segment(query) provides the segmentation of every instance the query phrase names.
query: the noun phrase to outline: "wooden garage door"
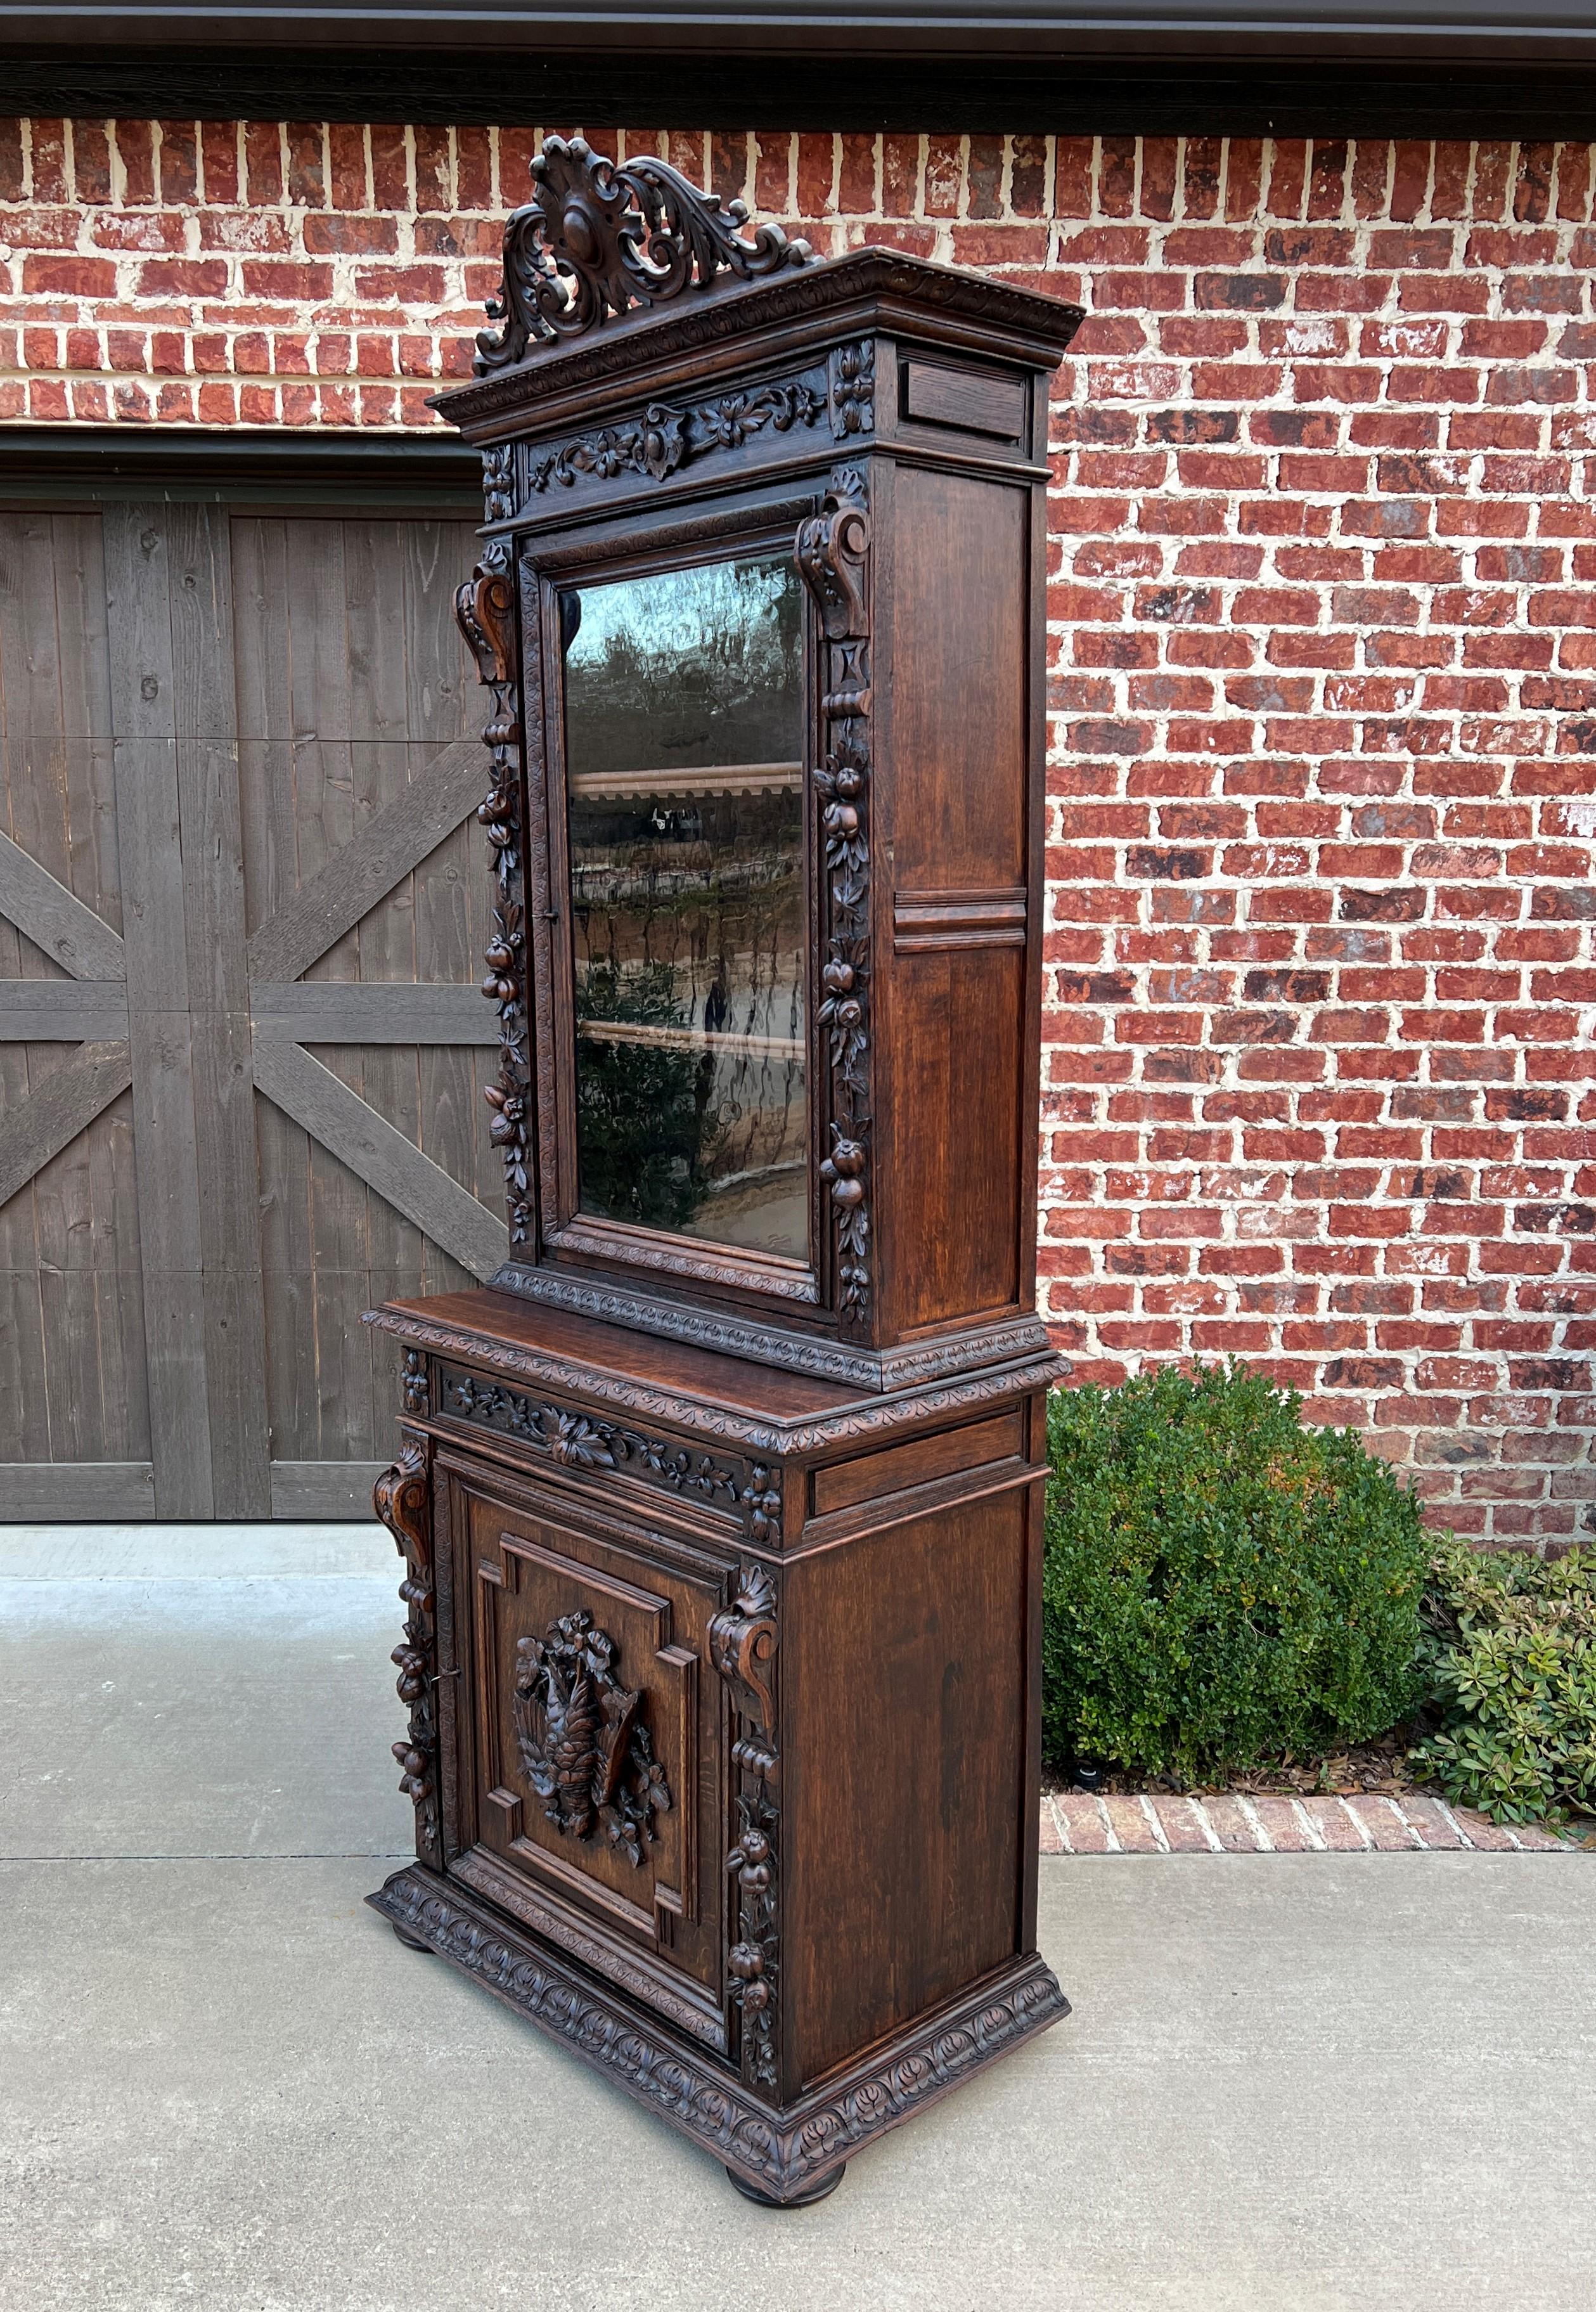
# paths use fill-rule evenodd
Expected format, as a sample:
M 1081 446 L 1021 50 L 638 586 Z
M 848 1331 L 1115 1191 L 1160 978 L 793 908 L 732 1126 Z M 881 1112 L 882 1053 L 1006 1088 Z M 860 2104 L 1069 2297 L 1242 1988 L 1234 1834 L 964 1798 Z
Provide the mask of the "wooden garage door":
M 358 1321 L 374 1300 L 468 1283 L 502 1258 L 501 1187 L 482 1118 L 497 1022 L 475 987 L 492 888 L 469 819 L 484 784 L 480 701 L 452 624 L 452 590 L 474 552 L 467 521 L 126 502 L 0 519 L 0 1515 L 196 1518 L 368 1514 L 370 1477 L 387 1455 L 396 1406 L 391 1348 Z

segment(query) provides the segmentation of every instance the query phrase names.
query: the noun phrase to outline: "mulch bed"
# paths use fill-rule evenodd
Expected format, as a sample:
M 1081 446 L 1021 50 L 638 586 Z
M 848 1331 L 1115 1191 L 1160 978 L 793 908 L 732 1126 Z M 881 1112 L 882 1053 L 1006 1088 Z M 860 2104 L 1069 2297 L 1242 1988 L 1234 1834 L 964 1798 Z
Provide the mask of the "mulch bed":
M 1304 1763 L 1287 1757 L 1253 1772 L 1209 1782 L 1184 1782 L 1172 1776 L 1136 1775 L 1105 1768 L 1095 1788 L 1103 1794 L 1148 1794 L 1175 1796 L 1256 1795 L 1395 1795 L 1434 1789 L 1418 1779 L 1407 1756 L 1423 1730 L 1417 1724 L 1393 1730 L 1379 1739 Z M 1070 1776 L 1043 1768 L 1042 1786 L 1051 1795 L 1081 1786 Z

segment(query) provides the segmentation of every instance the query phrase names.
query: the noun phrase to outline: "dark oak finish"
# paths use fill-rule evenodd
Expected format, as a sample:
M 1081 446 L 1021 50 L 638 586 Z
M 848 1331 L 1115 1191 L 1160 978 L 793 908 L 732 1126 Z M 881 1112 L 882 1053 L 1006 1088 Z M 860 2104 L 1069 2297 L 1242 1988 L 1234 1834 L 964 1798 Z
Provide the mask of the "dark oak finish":
M 443 1952 L 711 2150 L 750 2197 L 798 2206 L 832 2189 L 850 2153 L 1067 2008 L 1034 1950 L 1044 1402 L 1057 1367 L 1033 1309 L 1033 1191 L 1040 935 L 1042 383 L 1078 318 L 1071 309 L 877 250 L 821 266 L 647 162 L 624 171 L 550 139 L 533 203 L 507 229 L 505 286 L 478 346 L 479 381 L 440 400 L 484 453 L 485 547 L 458 600 L 462 628 L 493 700 L 484 828 L 496 885 L 485 988 L 500 1025 L 490 1132 L 504 1169 L 511 1255 L 486 1289 L 388 1303 L 371 1319 L 405 1349 L 403 1449 L 376 1500 L 406 1560 L 407 1629 L 395 1658 L 411 1727 L 395 1753 L 417 1809 L 418 1861 L 372 1898 L 406 1940 Z M 801 761 L 696 753 L 693 768 L 591 769 L 565 669 L 588 600 L 602 623 L 699 570 L 711 598 L 729 556 L 803 580 Z M 655 826 L 707 844 L 718 795 L 803 792 L 802 979 L 780 1036 L 723 1026 L 739 957 L 722 946 L 709 994 L 676 1007 L 677 966 L 643 950 L 671 1008 L 629 1010 L 619 954 L 593 979 L 582 893 L 625 889 Z M 699 1114 L 740 1035 L 801 1074 L 807 1147 L 777 1241 L 730 1239 L 764 1178 L 754 1164 L 718 1204 L 693 1187 L 639 1221 L 593 1205 L 584 1168 L 628 1117 L 624 1068 L 584 1112 L 580 1057 L 595 1037 L 648 1053 L 702 1041 Z M 581 854 L 574 813 L 586 794 L 658 796 L 642 831 Z M 685 850 L 646 856 L 667 895 L 693 889 Z M 666 1112 L 644 1106 L 639 1165 Z M 656 712 L 648 764 L 675 744 Z M 600 860 L 600 881 L 572 881 L 579 854 Z

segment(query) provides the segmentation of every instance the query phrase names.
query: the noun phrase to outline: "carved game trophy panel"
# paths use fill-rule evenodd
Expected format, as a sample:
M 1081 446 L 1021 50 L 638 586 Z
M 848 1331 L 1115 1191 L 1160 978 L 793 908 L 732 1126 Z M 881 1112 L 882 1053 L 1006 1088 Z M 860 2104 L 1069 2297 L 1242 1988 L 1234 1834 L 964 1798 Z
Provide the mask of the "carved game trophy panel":
M 595 1931 L 594 1950 L 646 1949 L 667 1975 L 690 1976 L 719 2000 L 720 1883 L 710 1865 L 722 1843 L 723 1816 L 706 1797 L 705 1759 L 720 1752 L 719 1704 L 709 1667 L 709 1628 L 721 1595 L 717 1584 L 641 1558 L 595 1532 L 542 1518 L 470 1489 L 462 1491 L 470 1633 L 467 1665 L 475 1744 L 467 1824 L 467 1862 L 489 1865 L 498 1884 Z

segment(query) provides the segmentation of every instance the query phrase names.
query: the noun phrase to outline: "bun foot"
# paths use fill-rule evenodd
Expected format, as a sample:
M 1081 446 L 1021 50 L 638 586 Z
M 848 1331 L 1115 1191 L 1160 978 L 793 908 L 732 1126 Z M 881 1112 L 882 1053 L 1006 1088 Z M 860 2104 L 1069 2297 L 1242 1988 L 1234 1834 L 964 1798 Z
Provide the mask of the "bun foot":
M 435 1955 L 430 1944 L 415 1937 L 397 1922 L 390 1921 L 392 1931 L 398 1940 L 406 1948 L 427 1956 Z
M 823 2201 L 837 2189 L 845 2173 L 846 2162 L 828 2173 L 811 2187 L 794 2196 L 780 2199 L 758 2188 L 728 2166 L 725 2171 L 736 2189 L 746 2199 L 763 2207 L 782 2211 L 800 2209 Z

